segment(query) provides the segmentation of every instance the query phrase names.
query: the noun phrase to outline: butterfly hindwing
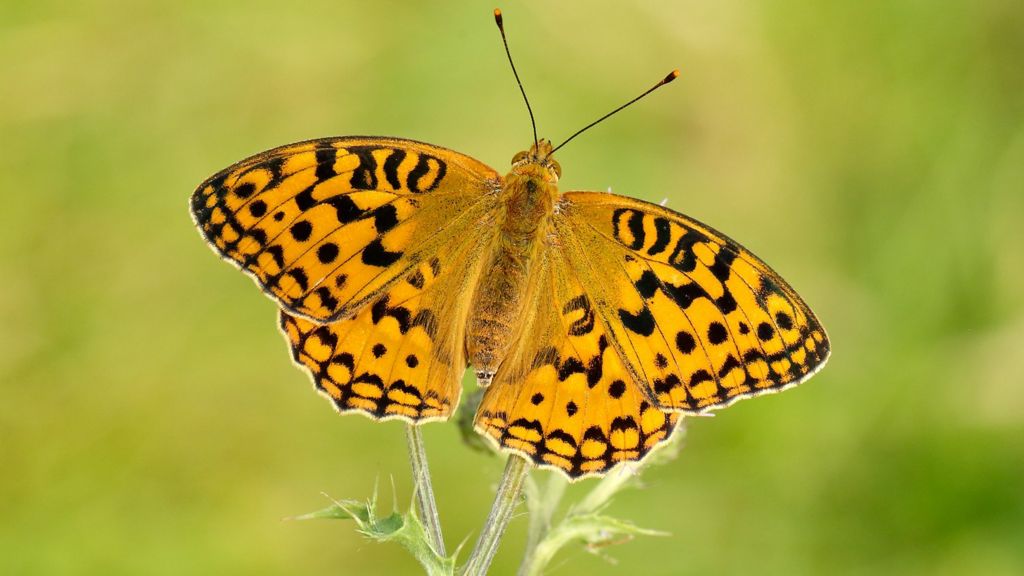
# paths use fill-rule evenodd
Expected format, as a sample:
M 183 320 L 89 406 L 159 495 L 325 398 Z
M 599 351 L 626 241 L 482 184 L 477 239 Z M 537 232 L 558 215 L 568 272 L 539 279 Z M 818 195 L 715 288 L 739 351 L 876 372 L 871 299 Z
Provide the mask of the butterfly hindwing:
M 563 195 L 556 225 L 568 248 L 570 266 L 589 289 L 614 343 L 628 369 L 637 376 L 649 395 L 664 409 L 695 413 L 724 406 L 738 399 L 795 385 L 812 375 L 827 360 L 829 344 L 823 328 L 794 290 L 762 261 L 730 239 L 707 226 L 665 208 L 637 200 L 605 193 L 569 192 Z
M 476 428 L 503 449 L 518 452 L 540 465 L 557 469 L 573 478 L 604 473 L 616 463 L 641 460 L 651 449 L 671 435 L 678 416 L 658 409 L 625 367 L 618 353 L 610 345 L 610 336 L 578 278 L 567 266 L 564 256 L 556 246 L 549 245 L 542 260 L 531 268 L 535 283 L 528 294 L 526 312 L 512 348 L 486 391 L 477 415 Z
M 388 138 L 347 137 L 315 140 L 276 148 L 237 163 L 206 180 L 193 194 L 191 206 L 196 223 L 213 248 L 252 276 L 262 288 L 292 314 L 318 321 L 332 321 L 350 316 L 408 274 L 453 236 L 473 224 L 474 217 L 484 212 L 500 177 L 492 169 L 466 156 L 442 148 L 413 141 Z
M 310 373 L 318 389 L 330 398 L 341 412 L 360 412 L 376 419 L 396 418 L 417 422 L 448 418 L 457 404 L 466 363 L 463 343 L 473 280 L 479 272 L 481 243 L 487 238 L 467 236 L 465 243 L 451 244 L 443 248 L 372 303 L 348 318 L 327 324 L 321 324 L 281 311 L 281 326 L 291 347 L 294 360 Z

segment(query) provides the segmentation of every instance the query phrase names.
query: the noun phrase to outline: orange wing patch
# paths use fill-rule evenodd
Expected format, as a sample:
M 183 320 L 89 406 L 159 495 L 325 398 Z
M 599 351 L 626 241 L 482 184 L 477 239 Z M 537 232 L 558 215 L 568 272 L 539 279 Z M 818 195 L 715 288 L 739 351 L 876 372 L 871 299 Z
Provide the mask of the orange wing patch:
M 671 435 L 678 416 L 661 411 L 637 384 L 610 343 L 609 336 L 582 286 L 565 266 L 560 255 L 551 251 L 544 265 L 538 266 L 538 289 L 534 291 L 528 316 L 524 321 L 514 349 L 502 365 L 485 394 L 477 415 L 476 428 L 501 448 L 522 454 L 541 466 L 557 469 L 573 478 L 604 473 L 618 463 L 641 460 L 648 452 Z

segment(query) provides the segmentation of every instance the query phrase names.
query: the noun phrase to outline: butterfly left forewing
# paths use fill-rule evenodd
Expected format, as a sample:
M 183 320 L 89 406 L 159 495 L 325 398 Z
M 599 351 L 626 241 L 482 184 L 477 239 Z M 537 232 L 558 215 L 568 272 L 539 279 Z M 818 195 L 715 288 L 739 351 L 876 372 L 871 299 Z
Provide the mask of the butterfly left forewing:
M 694 413 L 725 406 L 738 399 L 785 388 L 804 381 L 825 363 L 830 348 L 823 327 L 797 293 L 761 260 L 724 235 L 685 216 L 656 205 L 611 194 L 570 191 L 563 195 L 556 223 L 569 253 L 570 265 L 596 296 L 598 314 L 605 320 L 623 361 L 657 403 L 666 409 Z
M 447 417 L 457 403 L 464 364 L 463 346 L 468 302 L 492 228 L 482 224 L 493 211 L 500 177 L 492 169 L 462 154 L 416 141 L 371 137 L 347 137 L 316 140 L 276 148 L 237 163 L 205 181 L 193 194 L 191 208 L 198 227 L 215 250 L 245 271 L 282 307 L 281 322 L 296 361 L 309 371 L 316 384 L 343 411 L 357 411 L 379 419 L 396 417 L 415 422 Z
M 439 247 L 465 231 L 489 210 L 500 175 L 481 163 L 450 150 L 410 140 L 369 137 L 346 137 L 315 140 L 276 148 L 237 163 L 206 180 L 193 194 L 191 206 L 196 223 L 211 246 L 254 278 L 261 288 L 291 313 L 317 321 L 330 321 L 350 316 L 431 256 Z

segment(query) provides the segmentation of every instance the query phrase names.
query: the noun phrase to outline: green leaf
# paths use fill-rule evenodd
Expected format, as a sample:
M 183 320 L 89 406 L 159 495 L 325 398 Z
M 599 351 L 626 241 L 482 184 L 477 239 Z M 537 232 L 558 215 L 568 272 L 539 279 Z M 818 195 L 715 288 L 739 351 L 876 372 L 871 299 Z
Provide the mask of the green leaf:
M 585 514 L 583 515 L 571 515 L 551 529 L 541 542 L 537 544 L 522 573 L 529 575 L 540 575 L 560 549 L 573 542 L 582 542 L 589 552 L 598 553 L 611 546 L 627 542 L 637 536 L 668 536 L 666 532 L 642 528 L 628 521 L 598 514 Z
M 323 509 L 291 518 L 297 520 L 327 519 L 334 520 L 352 520 L 356 523 L 358 532 L 369 539 L 378 542 L 394 542 L 400 544 L 416 558 L 429 576 L 453 576 L 455 571 L 455 555 L 458 551 L 450 557 L 442 557 L 433 550 L 423 526 L 413 510 L 405 513 L 394 512 L 382 517 L 377 517 L 376 504 L 376 495 L 366 502 L 351 500 L 338 500 Z
M 335 503 L 321 510 L 287 518 L 287 520 L 306 520 L 329 519 L 349 520 L 355 517 L 345 508 L 354 508 L 360 504 L 354 501 L 348 501 L 346 506 L 340 503 Z

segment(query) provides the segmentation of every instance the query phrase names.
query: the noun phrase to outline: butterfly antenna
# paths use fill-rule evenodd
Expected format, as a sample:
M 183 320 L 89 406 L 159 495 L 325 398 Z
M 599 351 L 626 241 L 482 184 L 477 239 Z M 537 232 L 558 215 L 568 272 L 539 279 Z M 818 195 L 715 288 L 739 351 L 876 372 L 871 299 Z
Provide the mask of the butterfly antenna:
M 653 86 L 638 96 L 608 113 L 590 124 L 579 130 L 553 149 L 551 153 L 552 154 L 572 140 L 587 130 L 620 111 L 638 101 L 660 87 L 673 81 L 680 75 L 680 70 L 674 70 L 663 79 Z
M 538 142 L 536 126 L 534 116 L 524 89 L 517 72 L 512 59 L 503 25 L 503 20 L 501 10 L 496 8 L 494 14 L 495 21 L 500 31 L 506 53 L 515 78 L 523 97 L 530 117 L 534 140 L 536 146 Z

